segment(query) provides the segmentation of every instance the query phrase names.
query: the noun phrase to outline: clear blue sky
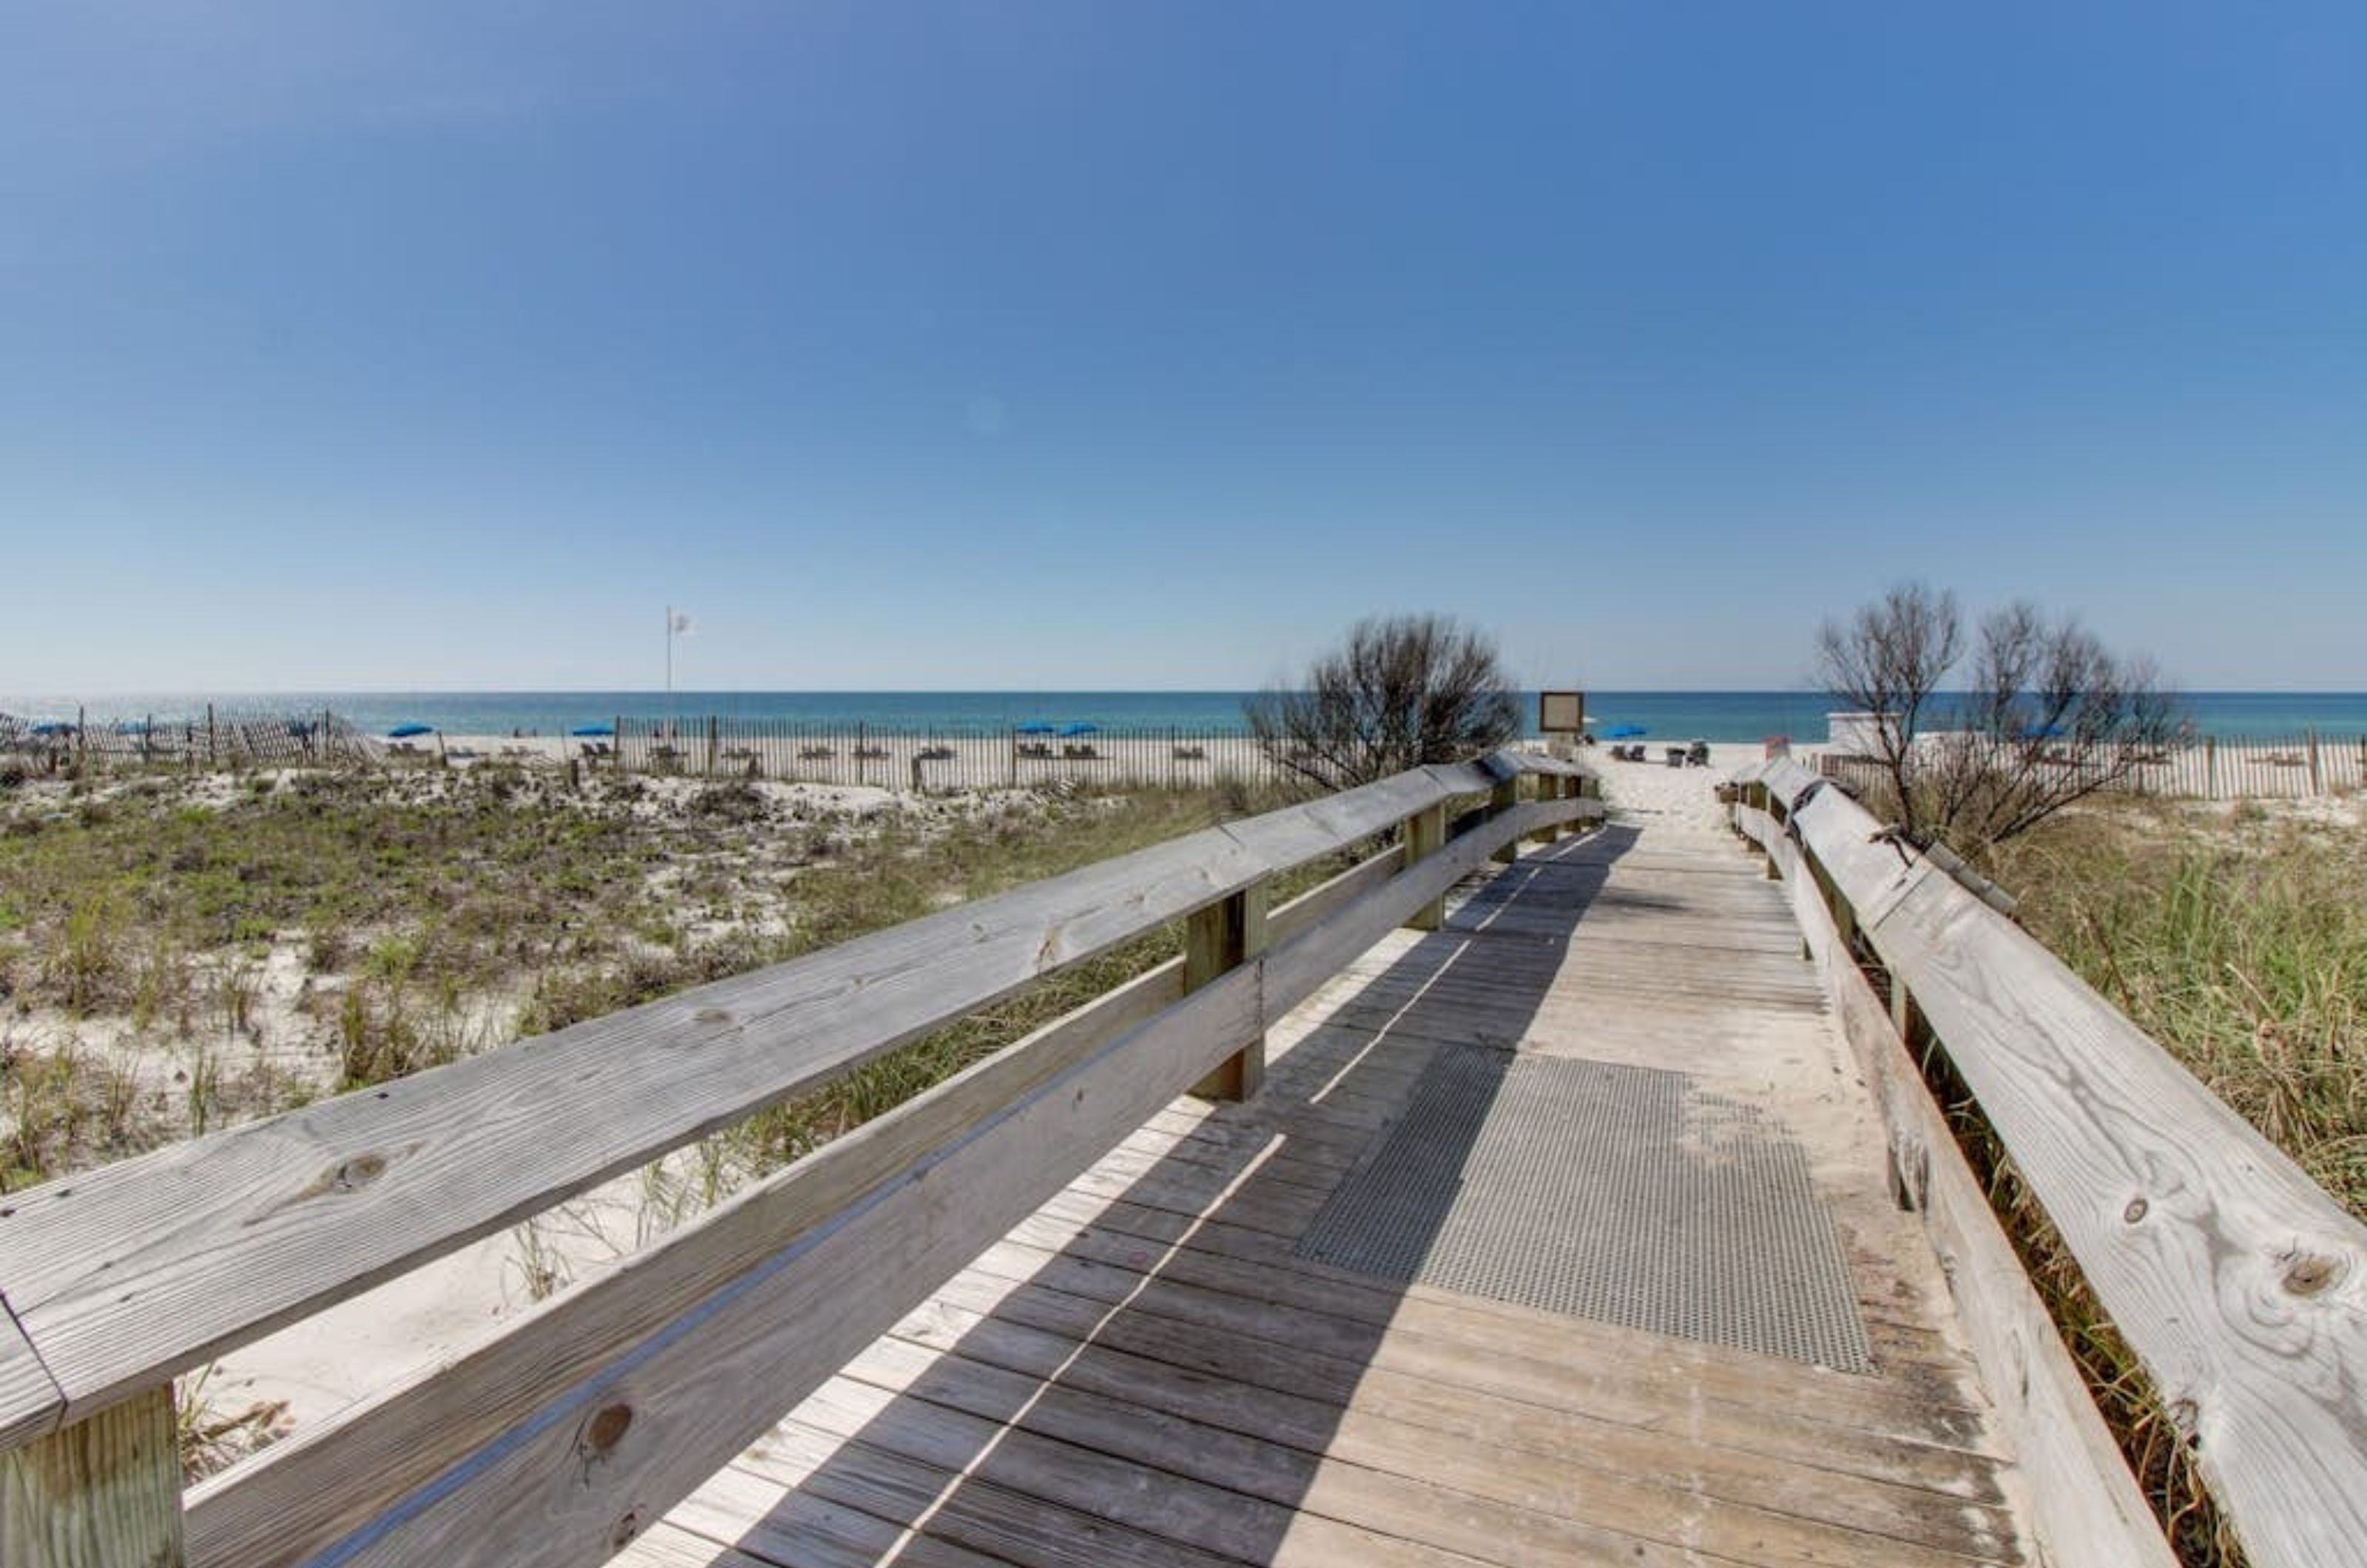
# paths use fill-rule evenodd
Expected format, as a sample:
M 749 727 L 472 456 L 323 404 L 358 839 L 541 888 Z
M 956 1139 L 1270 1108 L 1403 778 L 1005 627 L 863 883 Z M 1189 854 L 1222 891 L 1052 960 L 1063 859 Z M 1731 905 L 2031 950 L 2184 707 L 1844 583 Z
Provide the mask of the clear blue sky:
M 1982 604 L 2025 592 L 2157 656 L 2185 686 L 2367 689 L 2367 6 L 2331 5 L 1115 5 L 172 4 L 11 5 L 0 20 L 0 690 L 657 686 L 667 603 L 697 615 L 679 680 L 720 688 L 1235 687 L 1282 676 L 1363 613 L 1437 608 L 1489 626 L 1523 676 L 1600 687 L 1787 686 L 1806 679 L 1815 622 L 1914 573 Z

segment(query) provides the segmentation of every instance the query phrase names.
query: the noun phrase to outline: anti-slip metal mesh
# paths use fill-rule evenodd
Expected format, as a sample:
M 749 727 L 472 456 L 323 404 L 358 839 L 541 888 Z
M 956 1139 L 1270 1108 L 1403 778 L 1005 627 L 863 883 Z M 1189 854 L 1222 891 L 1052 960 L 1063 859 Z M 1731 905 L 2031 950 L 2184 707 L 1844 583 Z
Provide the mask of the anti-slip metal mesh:
M 1417 1086 L 1406 1114 L 1336 1190 L 1297 1249 L 1299 1256 L 1396 1281 L 1418 1282 L 1554 1312 L 1863 1373 L 1874 1371 L 1840 1239 L 1814 1191 L 1802 1147 L 1754 1108 L 1706 1091 L 1685 1074 L 1453 1046 L 1441 1050 Z

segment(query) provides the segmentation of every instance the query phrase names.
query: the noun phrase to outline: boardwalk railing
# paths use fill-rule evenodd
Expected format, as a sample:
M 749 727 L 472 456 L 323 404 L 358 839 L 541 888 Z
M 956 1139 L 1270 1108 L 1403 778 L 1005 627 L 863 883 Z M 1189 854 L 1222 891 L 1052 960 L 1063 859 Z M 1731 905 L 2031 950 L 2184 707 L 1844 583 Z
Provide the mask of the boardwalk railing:
M 2367 1228 L 2041 945 L 1931 861 L 1886 838 L 1862 807 L 1788 759 L 1735 776 L 1734 823 L 1786 881 L 1809 951 L 1822 962 L 1844 1029 L 1885 1113 L 1897 1194 L 1920 1214 L 1940 1253 L 1992 1393 L 2031 1478 L 2038 1527 L 2066 1564 L 2168 1563 L 2171 1558 L 1925 1084 L 1913 1051 L 1942 1050 L 2076 1258 L 2095 1295 L 2146 1367 L 2258 1568 L 2329 1568 L 2367 1559 Z
M 1430 768 L 1188 837 L 628 1011 L 6 1198 L 0 1230 L 0 1561 L 14 1568 L 99 1564 L 572 1564 L 599 1561 L 685 1496 L 938 1284 L 1181 1092 L 1251 1093 L 1268 1025 L 1398 924 L 1434 925 L 1444 891 L 1490 856 L 1601 814 L 1578 769 L 1537 756 L 1501 753 L 1475 764 Z M 175 1376 L 809 1089 L 1058 971 L 1181 919 L 1184 953 L 860 1128 L 431 1370 L 183 1495 L 173 1431 Z M 1284 906 L 1266 907 L 1274 877 L 1394 833 L 1399 840 Z

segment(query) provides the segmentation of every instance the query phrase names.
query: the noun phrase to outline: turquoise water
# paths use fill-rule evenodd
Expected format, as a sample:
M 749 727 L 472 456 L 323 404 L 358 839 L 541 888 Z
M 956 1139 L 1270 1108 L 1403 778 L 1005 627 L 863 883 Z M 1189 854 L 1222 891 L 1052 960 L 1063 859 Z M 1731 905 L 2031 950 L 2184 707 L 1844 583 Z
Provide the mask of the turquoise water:
M 449 734 L 551 733 L 617 718 L 759 717 L 844 730 L 862 724 L 956 736 L 1004 732 L 1022 724 L 1092 724 L 1107 730 L 1172 728 L 1206 733 L 1240 730 L 1242 692 L 826 693 L 644 692 L 140 694 L 81 701 L 65 694 L 0 696 L 0 711 L 32 719 L 72 719 L 79 705 L 93 721 L 200 716 L 209 700 L 224 711 L 292 713 L 326 708 L 375 733 L 409 721 L 431 724 Z M 1598 733 L 1617 725 L 1639 725 L 1650 737 L 1732 742 L 1784 734 L 1806 745 L 1824 742 L 1829 699 L 1809 692 L 1604 692 L 1590 693 L 1587 705 Z M 2367 694 L 2270 693 L 2193 693 L 2182 699 L 2198 732 L 2225 739 L 2287 739 L 2314 728 L 2326 738 L 2367 736 Z M 1535 698 L 1523 696 L 1523 712 L 1534 724 Z

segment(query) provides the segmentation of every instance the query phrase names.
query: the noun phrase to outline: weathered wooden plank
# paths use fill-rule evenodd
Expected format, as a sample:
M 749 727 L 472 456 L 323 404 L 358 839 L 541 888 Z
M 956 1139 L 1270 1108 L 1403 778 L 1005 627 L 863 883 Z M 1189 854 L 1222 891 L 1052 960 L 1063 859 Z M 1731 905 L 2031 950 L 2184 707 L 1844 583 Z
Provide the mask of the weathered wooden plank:
M 1209 1421 L 1153 1398 L 1151 1386 L 1087 1388 L 1063 1366 L 1048 1381 L 1036 1370 L 1009 1371 L 957 1351 L 948 1355 L 891 1339 L 874 1346 L 847 1364 L 847 1379 L 940 1409 L 996 1421 L 1166 1476 L 1184 1478 L 1447 1550 L 1464 1550 L 1473 1534 L 1645 1561 L 1672 1547 L 1769 1563 L 1812 1564 L 1870 1558 L 1877 1544 L 1892 1568 L 1962 1568 L 1965 1557 L 1999 1561 L 2010 1540 L 1962 1517 L 1940 1522 L 1937 1543 L 1903 1535 L 1894 1516 L 1871 1531 L 1795 1511 L 1727 1500 L 1700 1483 L 1699 1470 L 1716 1457 L 1678 1440 L 1659 1438 L 1634 1468 L 1641 1473 L 1535 1456 L 1501 1438 L 1476 1443 L 1353 1410 L 1263 1408 L 1256 1423 L 1222 1409 Z
M 1307 803 L 1286 811 L 1264 814 L 1215 829 L 1260 862 L 1278 870 L 1340 851 L 1392 829 L 1411 813 L 1448 798 L 1445 787 L 1425 772 L 1417 770 Z
M 1186 991 L 1196 990 L 1263 952 L 1267 946 L 1267 884 L 1263 880 L 1191 915 L 1185 928 L 1183 984 Z M 1265 1078 L 1265 1044 L 1263 1011 L 1253 1031 L 1193 1092 L 1212 1099 L 1238 1100 L 1253 1097 Z
M 637 1540 L 609 1562 L 617 1568 L 786 1568 L 781 1559 L 754 1556 L 679 1527 L 663 1523 Z M 857 1568 L 851 1559 L 841 1568 Z
M 821 1495 L 823 1488 L 790 1488 L 736 1465 L 720 1470 L 670 1515 L 666 1523 L 715 1541 L 728 1542 L 781 1568 L 877 1568 L 885 1562 L 908 1568 L 995 1568 L 1003 1561 L 917 1532 L 886 1516 L 890 1511 L 915 1512 L 912 1493 L 900 1490 L 886 1512 L 878 1497 L 864 1497 L 870 1510 Z M 769 1438 L 764 1447 L 777 1455 L 781 1448 Z
M 1833 1427 L 1811 1430 L 1785 1456 L 1772 1452 L 1805 1424 L 1775 1406 L 1773 1437 L 1751 1409 L 1670 1401 L 1654 1406 L 1648 1419 L 1626 1420 L 1334 1361 L 1321 1362 L 1284 1391 L 1257 1375 L 1281 1358 L 1234 1371 L 1217 1336 L 1153 1322 L 1127 1325 L 1127 1342 L 1158 1354 L 1070 1337 L 936 1302 L 899 1326 L 898 1336 L 920 1347 L 1278 1442 L 1321 1455 L 1350 1427 L 1360 1428 L 1346 1457 L 1388 1472 L 1410 1462 L 1429 1470 L 1433 1452 L 1465 1452 L 1485 1465 L 1501 1455 L 1518 1476 L 1539 1460 L 1662 1484 L 1678 1476 L 1712 1497 L 1775 1513 L 1806 1513 L 1829 1523 L 1938 1546 L 2010 1529 L 1995 1483 L 1969 1465 L 1917 1472 L 1911 1481 L 1858 1474 L 1836 1461 Z M 1214 1378 L 1192 1362 L 1216 1360 L 1227 1375 Z M 1487 1481 L 1466 1481 L 1461 1490 L 1493 1491 Z M 1399 1437 L 1394 1428 L 1413 1428 L 1428 1438 Z M 1682 1516 L 1682 1503 L 1671 1501 L 1666 1516 Z
M 527 1410 L 546 1404 L 710 1295 L 951 1140 L 989 1113 L 1093 1055 L 1183 997 L 1183 964 L 1170 962 L 1049 1025 L 815 1154 L 615 1272 L 545 1303 L 487 1340 L 332 1422 L 300 1435 L 198 1489 L 190 1499 L 188 1533 L 192 1563 L 259 1568 L 300 1562 L 372 1518 L 391 1498 L 423 1486 L 460 1454 L 493 1439 Z
M 1901 843 L 1877 835 L 1878 827 L 1862 807 L 1834 788 L 1820 789 L 1790 820 L 1788 825 L 1831 880 L 1848 891 L 1850 902 L 1862 927 L 1876 923 L 1907 895 L 1934 873 L 1930 862 Z
M 0 1455 L 0 1564 L 19 1568 L 176 1568 L 182 1563 L 181 1470 L 172 1388 L 168 1384 Z
M 1269 955 L 1264 965 L 1268 1015 L 1274 1018 L 1316 992 L 1330 977 L 1416 911 L 1438 900 L 1457 881 L 1480 866 L 1500 843 L 1549 822 L 1573 820 L 1572 808 L 1588 803 L 1573 801 L 1530 802 L 1427 856 L 1357 902 Z
M 1231 1560 L 1139 1532 L 1019 1493 L 982 1475 L 946 1471 L 885 1446 L 844 1440 L 794 1416 L 776 1427 L 740 1465 L 758 1482 L 845 1504 L 907 1526 L 911 1543 L 879 1558 L 880 1562 L 930 1563 L 946 1549 L 961 1553 L 963 1559 L 1039 1568 L 1232 1568 Z
M 949 1311 L 1061 1336 L 1172 1365 L 1223 1384 L 1268 1389 L 1343 1406 L 1354 1403 L 1450 1429 L 1514 1427 L 1528 1432 L 1545 1411 L 1646 1430 L 1680 1430 L 1704 1441 L 1764 1455 L 1773 1461 L 1932 1491 L 1976 1503 L 1998 1504 L 1994 1459 L 1942 1444 L 1900 1440 L 1895 1434 L 1867 1430 L 1818 1404 L 1732 1399 L 1693 1388 L 1683 1377 L 1658 1371 L 1635 1340 L 1606 1355 L 1592 1347 L 1569 1347 L 1545 1359 L 1493 1352 L 1483 1338 L 1467 1344 L 1458 1359 L 1442 1342 L 1386 1338 L 1369 1356 L 1340 1357 L 1283 1340 L 1251 1337 L 1188 1317 L 1132 1311 L 1113 1314 L 1106 1302 L 968 1270 L 940 1290 L 927 1312 Z
M 64 1408 L 64 1396 L 17 1325 L 4 1299 L 0 1301 L 0 1450 L 8 1450 L 54 1429 Z
M 1301 1288 L 1287 1301 L 1280 1280 L 1258 1295 L 1196 1282 L 1183 1276 L 1210 1270 L 1172 1265 L 1155 1277 L 1138 1278 L 1108 1265 L 1004 1242 L 980 1255 L 971 1268 L 976 1275 L 1084 1296 L 1137 1314 L 1168 1317 L 1350 1361 L 1368 1360 L 1385 1352 L 1403 1366 L 1426 1368 L 1452 1381 L 1469 1382 L 1475 1357 L 1541 1366 L 1561 1359 L 1616 1370 L 1613 1374 L 1629 1382 L 1658 1386 L 1678 1400 L 1719 1399 L 1745 1406 L 1817 1406 L 1827 1420 L 1913 1442 L 1959 1446 L 1977 1439 L 1979 1416 L 1923 1388 L 1832 1375 L 1800 1364 L 1573 1319 L 1549 1325 L 1526 1325 L 1498 1314 L 1472 1314 L 1446 1292 L 1408 1291 L 1399 1315 L 1384 1325 L 1343 1314 L 1317 1289 L 1312 1305 Z M 1647 1366 L 1624 1368 L 1620 1359 L 1649 1357 Z
M 1268 938 L 1271 944 L 1281 942 L 1356 900 L 1394 875 L 1402 863 L 1400 852 L 1393 848 L 1377 852 L 1268 913 Z
M 1211 1066 L 1257 1016 L 1257 975 L 1253 964 L 1216 980 L 1111 1045 L 991 1112 L 946 1147 L 906 1164 L 904 1175 L 809 1231 L 532 1416 L 334 1548 L 342 1564 L 482 1563 L 522 1568 L 583 1562 L 656 1517 L 765 1429 L 783 1409 L 923 1299 L 989 1235 L 1006 1229 Z M 663 1277 L 720 1214 L 644 1252 L 620 1272 Z M 778 1179 L 733 1204 L 740 1211 L 763 1203 Z M 544 1337 L 510 1334 L 530 1356 Z M 585 1289 L 630 1290 L 611 1276 Z

